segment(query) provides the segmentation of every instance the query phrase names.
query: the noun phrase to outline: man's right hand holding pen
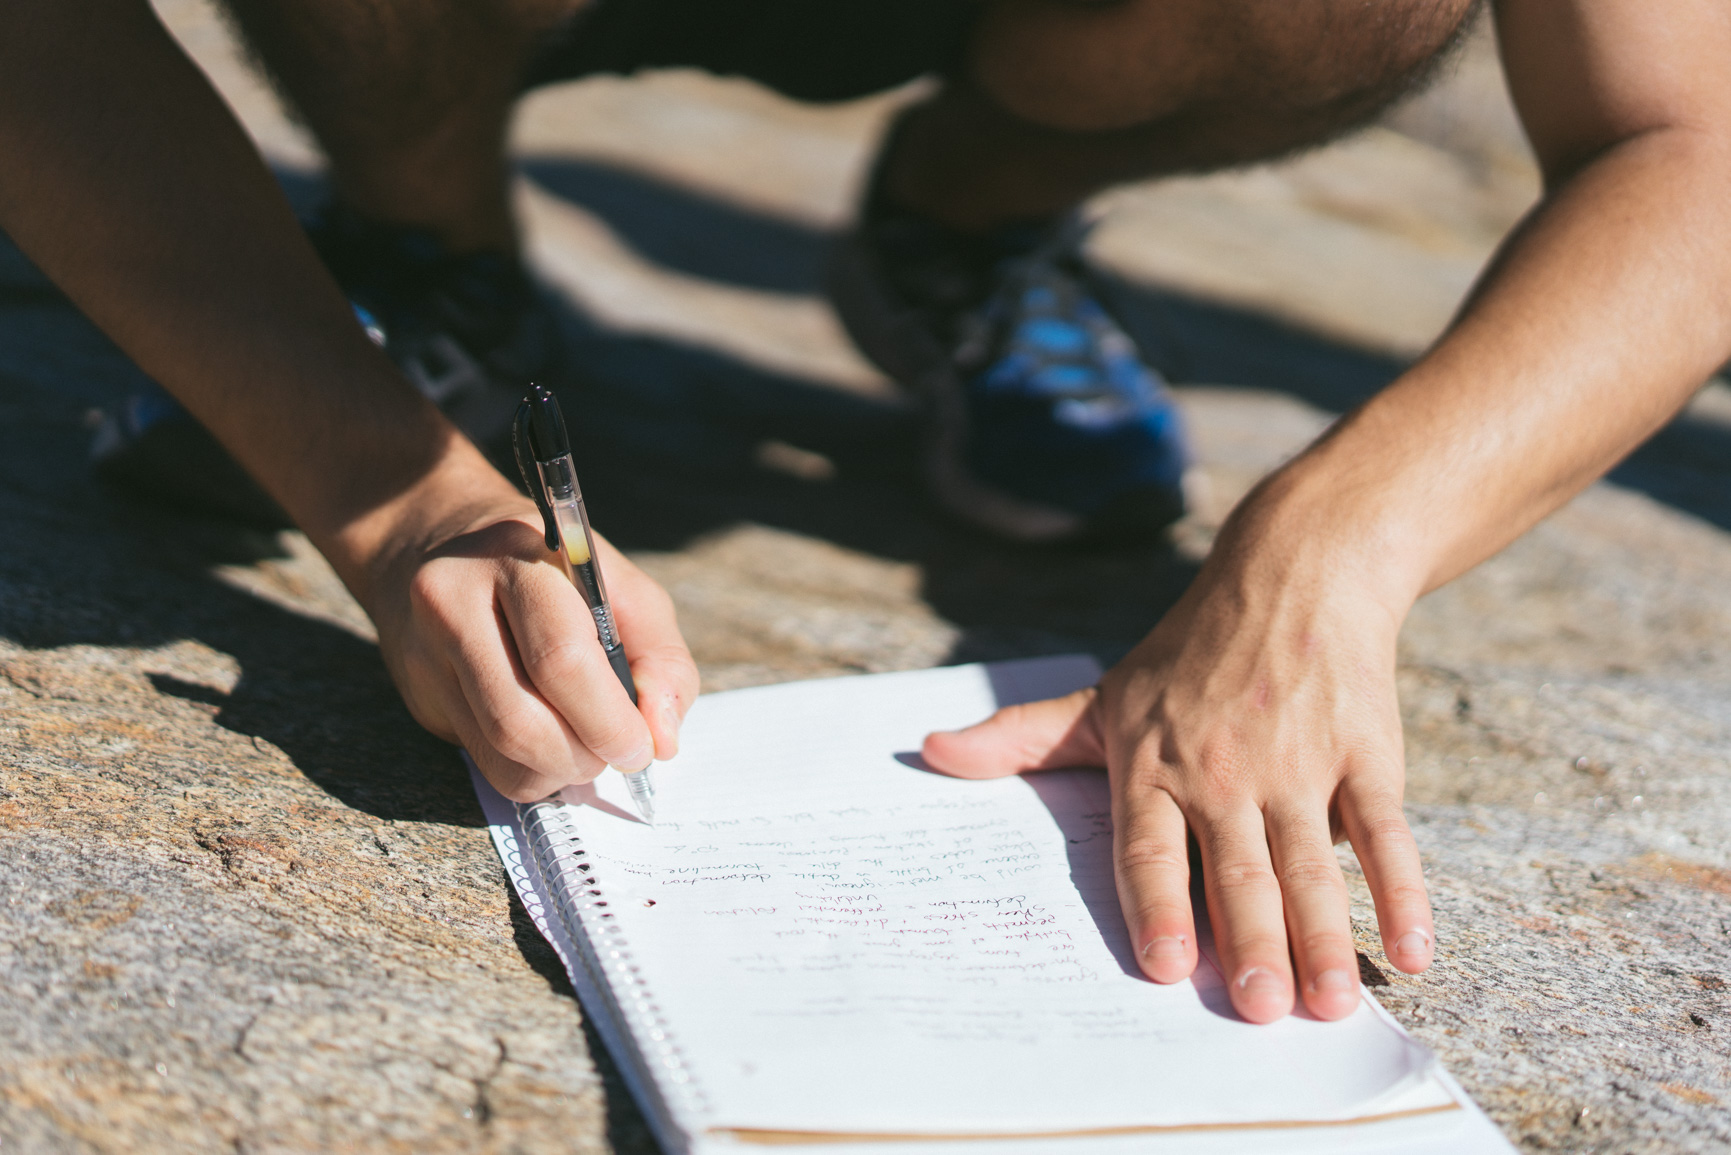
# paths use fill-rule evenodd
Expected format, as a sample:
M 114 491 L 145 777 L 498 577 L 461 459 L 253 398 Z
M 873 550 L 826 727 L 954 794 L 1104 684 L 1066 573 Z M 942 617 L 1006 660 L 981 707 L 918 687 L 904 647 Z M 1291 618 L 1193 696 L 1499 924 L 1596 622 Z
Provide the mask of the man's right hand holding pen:
M 640 699 L 634 707 L 600 646 L 589 608 L 544 544 L 540 516 L 482 460 L 495 493 L 418 530 L 387 556 L 369 608 L 379 629 L 382 652 L 413 715 L 426 728 L 467 748 L 493 786 L 515 801 L 539 800 L 565 785 L 591 781 L 611 765 L 629 773 L 677 752 L 679 723 L 697 694 L 698 676 L 666 593 L 598 533 L 594 539 Z
M 642 706 L 634 708 L 602 651 L 590 611 L 545 546 L 537 509 L 407 381 L 363 333 L 245 133 L 143 3 L 95 1 L 31 7 L 0 37 L 0 226 L 71 299 L 214 434 L 308 534 L 375 622 L 384 659 L 415 718 L 434 733 L 466 746 L 490 781 L 512 799 L 531 800 L 615 766 L 634 770 L 675 751 L 680 723 L 699 682 L 666 593 L 600 537 L 596 539 Z M 114 91 L 149 95 L 117 102 Z

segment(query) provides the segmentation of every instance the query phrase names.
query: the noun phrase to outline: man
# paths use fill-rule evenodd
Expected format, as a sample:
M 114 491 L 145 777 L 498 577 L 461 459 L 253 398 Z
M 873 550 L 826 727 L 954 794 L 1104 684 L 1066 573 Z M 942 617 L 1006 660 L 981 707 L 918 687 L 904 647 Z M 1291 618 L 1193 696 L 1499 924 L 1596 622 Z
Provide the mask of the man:
M 1394 686 L 1395 635 L 1413 600 L 1492 554 L 1595 478 L 1665 421 L 1731 350 L 1731 93 L 1716 78 L 1731 49 L 1731 12 L 1709 0 L 1500 0 L 1496 14 L 1510 85 L 1546 175 L 1546 198 L 1509 240 L 1455 323 L 1424 359 L 1244 500 L 1186 596 L 1098 687 L 927 739 L 930 764 L 968 777 L 1103 762 L 1111 774 L 1120 897 L 1131 938 L 1149 978 L 1177 982 L 1196 965 L 1185 838 L 1193 835 L 1234 1007 L 1259 1023 L 1303 1005 L 1325 1019 L 1349 1014 L 1360 996 L 1335 839 L 1350 837 L 1370 883 L 1389 961 L 1409 973 L 1429 965 L 1435 940 L 1416 850 L 1400 809 L 1403 755 Z M 566 0 L 447 4 L 345 0 L 245 0 L 239 22 L 330 154 L 339 209 L 314 235 L 339 276 L 403 314 L 376 321 L 407 365 L 414 310 L 345 267 L 344 248 L 438 246 L 425 277 L 477 255 L 509 266 L 515 243 L 499 146 L 521 79 L 683 61 L 799 86 L 888 84 L 931 68 L 951 78 L 893 132 L 836 293 L 867 350 L 928 392 L 938 419 L 932 466 L 940 497 L 960 515 L 1028 539 L 1145 528 L 1169 516 L 1175 445 L 1159 388 L 1092 302 L 1056 218 L 1105 183 L 1276 155 L 1349 127 L 1399 91 L 1457 33 L 1471 0 L 991 0 L 970 5 L 608 0 L 575 14 Z M 140 0 L 45 0 L 13 9 L 0 49 L 0 225 L 126 351 L 209 429 L 324 552 L 378 625 L 384 658 L 417 719 L 469 749 L 493 783 L 517 799 L 671 754 L 697 679 L 665 594 L 605 544 L 607 574 L 643 704 L 634 711 L 608 669 L 580 600 L 546 558 L 533 509 L 367 337 L 239 129 Z M 508 322 L 490 348 L 515 348 Z M 450 290 L 457 306 L 489 296 Z

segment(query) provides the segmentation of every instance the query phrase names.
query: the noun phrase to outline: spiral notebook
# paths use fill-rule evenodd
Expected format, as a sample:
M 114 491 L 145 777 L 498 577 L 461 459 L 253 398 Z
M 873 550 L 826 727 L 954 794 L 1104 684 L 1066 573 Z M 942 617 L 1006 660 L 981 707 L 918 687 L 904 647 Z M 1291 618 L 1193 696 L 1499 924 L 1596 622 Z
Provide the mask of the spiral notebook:
M 1348 1020 L 1327 1024 L 1297 1015 L 1268 1026 L 1251 1026 L 1234 1015 L 1204 932 L 1204 961 L 1191 981 L 1164 987 L 1144 980 L 1134 964 L 1113 889 L 1109 809 L 1103 772 L 1073 769 L 977 783 L 930 773 L 915 753 L 928 730 L 966 725 L 1004 704 L 1064 693 L 1099 677 L 1092 659 L 1070 657 L 812 681 L 705 695 L 690 711 L 678 757 L 657 767 L 658 824 L 639 822 L 616 773 L 534 805 L 512 805 L 473 774 L 501 858 L 530 915 L 561 956 L 583 1004 L 667 1153 L 761 1150 L 960 1155 L 966 1152 L 1486 1151 L 1510 1148 L 1455 1083 L 1369 996 Z

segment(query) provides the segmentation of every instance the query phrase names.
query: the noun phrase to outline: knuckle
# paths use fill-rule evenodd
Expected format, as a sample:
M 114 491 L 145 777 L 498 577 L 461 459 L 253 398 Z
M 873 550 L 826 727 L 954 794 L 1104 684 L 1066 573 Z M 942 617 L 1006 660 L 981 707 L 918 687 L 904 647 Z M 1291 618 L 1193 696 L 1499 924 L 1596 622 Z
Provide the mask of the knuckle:
M 1279 873 L 1282 889 L 1339 889 L 1342 884 L 1342 877 L 1338 865 L 1332 861 L 1303 858 L 1283 865 Z
M 1230 955 L 1241 963 L 1265 960 L 1270 963 L 1278 962 L 1275 968 L 1278 973 L 1286 968 L 1289 949 L 1283 936 L 1258 930 L 1247 930 L 1229 935 Z
M 1245 768 L 1253 762 L 1252 744 L 1242 735 L 1229 727 L 1212 727 L 1194 737 L 1189 760 L 1203 780 L 1226 789 L 1236 789 Z
M 1411 830 L 1402 816 L 1394 814 L 1379 816 L 1361 820 L 1360 829 L 1362 837 L 1373 847 L 1384 848 L 1396 844 L 1404 845 L 1412 842 Z
M 988 721 L 994 724 L 1019 730 L 1030 717 L 1030 712 L 1028 704 L 1018 703 L 1000 707 L 992 713 Z
M 1186 855 L 1182 847 L 1175 847 L 1167 840 L 1147 835 L 1133 835 L 1125 839 L 1118 853 L 1118 863 L 1122 870 L 1166 872 L 1187 872 L 1188 864 Z
M 409 588 L 410 612 L 413 620 L 432 625 L 437 633 L 449 637 L 460 635 L 472 626 L 475 616 L 476 599 L 470 587 L 448 568 L 436 564 L 424 567 L 412 577 Z
M 580 767 L 573 775 L 571 780 L 574 785 L 583 785 L 594 781 L 602 775 L 608 767 L 604 764 L 598 762 L 593 764 Z
M 642 733 L 642 724 L 640 716 L 634 712 L 617 719 L 593 720 L 587 721 L 580 726 L 578 733 L 584 745 L 608 763 L 634 752 L 645 743 Z
M 536 719 L 528 708 L 519 705 L 478 712 L 477 723 L 485 740 L 498 754 L 514 763 L 526 764 L 533 760 L 533 747 L 528 737 L 533 731 Z
M 1231 893 L 1273 889 L 1277 881 L 1271 868 L 1265 864 L 1254 862 L 1231 861 L 1215 866 L 1213 873 L 1215 887 L 1223 893 Z
M 1141 928 L 1140 938 L 1152 932 L 1156 936 L 1176 933 L 1193 941 L 1193 933 L 1188 923 L 1184 921 L 1185 913 L 1174 905 L 1149 902 L 1142 902 L 1128 908 L 1126 916 L 1127 925 L 1134 928 Z
M 1405 752 L 1397 746 L 1391 750 L 1380 746 L 1363 745 L 1346 753 L 1338 769 L 1341 779 L 1351 776 L 1361 789 L 1368 789 L 1369 794 L 1398 809 L 1400 802 L 1398 789 L 1391 789 L 1391 784 L 1402 783 L 1405 775 Z
M 1242 776 L 1230 761 L 1210 759 L 1198 764 L 1189 777 L 1189 793 L 1198 811 L 1208 817 L 1218 819 L 1238 810 L 1249 792 Z
M 1039 711 L 1032 704 L 1016 704 L 999 710 L 993 721 L 1001 726 L 1001 733 L 1014 736 L 1018 739 L 1015 743 L 1016 759 L 1022 765 L 1035 766 L 1041 763 L 1049 751 L 1049 746 L 1042 736 Z
M 510 801 L 518 803 L 531 803 L 541 800 L 554 791 L 557 787 L 553 780 L 543 775 L 528 773 L 510 782 L 505 787 L 500 789 L 500 793 Z
M 1166 830 L 1183 830 L 1182 810 L 1176 805 L 1176 798 L 1161 784 L 1158 766 L 1132 764 L 1121 767 L 1116 776 L 1117 797 L 1113 812 L 1113 827 L 1123 841 L 1143 841 L 1157 838 Z
M 445 608 L 451 597 L 452 582 L 448 579 L 445 567 L 434 561 L 419 567 L 410 579 L 408 590 L 411 604 L 415 609 L 438 614 Z
M 1355 853 L 1386 868 L 1416 858 L 1417 847 L 1409 829 L 1403 819 L 1398 817 L 1360 823 L 1357 830 L 1350 832 Z
M 1344 934 L 1334 931 L 1319 930 L 1292 936 L 1291 948 L 1294 954 L 1311 958 L 1339 955 L 1352 955 L 1351 941 Z
M 1382 888 L 1381 896 L 1385 902 L 1398 906 L 1428 907 L 1429 903 L 1427 889 L 1419 882 L 1393 883 Z
M 526 671 L 533 682 L 544 688 L 558 686 L 581 677 L 587 664 L 584 659 L 584 644 L 574 641 L 563 641 L 520 653 Z

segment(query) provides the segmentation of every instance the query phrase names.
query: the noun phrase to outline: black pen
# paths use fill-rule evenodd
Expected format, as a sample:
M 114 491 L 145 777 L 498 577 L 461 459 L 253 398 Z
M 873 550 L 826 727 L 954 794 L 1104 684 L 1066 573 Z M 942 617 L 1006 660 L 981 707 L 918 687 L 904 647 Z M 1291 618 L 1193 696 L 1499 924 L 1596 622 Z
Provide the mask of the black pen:
M 560 407 L 552 392 L 535 384 L 517 409 L 513 427 L 513 447 L 519 470 L 542 515 L 547 549 L 560 554 L 567 573 L 590 609 L 605 656 L 635 706 L 637 693 L 606 593 Z M 653 787 L 647 766 L 634 772 L 623 768 L 631 798 L 645 821 L 654 824 Z

